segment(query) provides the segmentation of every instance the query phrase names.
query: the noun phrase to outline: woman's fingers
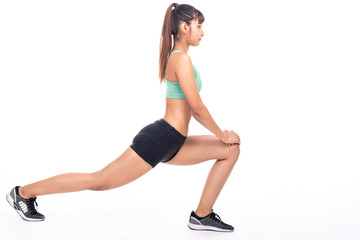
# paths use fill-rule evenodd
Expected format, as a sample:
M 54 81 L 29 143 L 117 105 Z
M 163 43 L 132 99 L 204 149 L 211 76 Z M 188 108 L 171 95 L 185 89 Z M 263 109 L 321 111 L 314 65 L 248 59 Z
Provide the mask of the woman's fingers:
M 230 146 L 228 147 L 235 145 L 240 145 L 240 143 L 230 143 L 232 144 L 227 144 L 227 146 Z

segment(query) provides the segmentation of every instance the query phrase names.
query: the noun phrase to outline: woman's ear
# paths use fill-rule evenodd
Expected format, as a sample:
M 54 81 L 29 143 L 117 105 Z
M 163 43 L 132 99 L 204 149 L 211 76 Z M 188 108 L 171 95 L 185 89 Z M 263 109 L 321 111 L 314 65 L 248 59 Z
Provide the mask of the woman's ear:
M 180 27 L 181 31 L 185 33 L 186 35 L 186 33 L 189 28 L 189 27 L 186 22 L 182 22 L 180 25 Z

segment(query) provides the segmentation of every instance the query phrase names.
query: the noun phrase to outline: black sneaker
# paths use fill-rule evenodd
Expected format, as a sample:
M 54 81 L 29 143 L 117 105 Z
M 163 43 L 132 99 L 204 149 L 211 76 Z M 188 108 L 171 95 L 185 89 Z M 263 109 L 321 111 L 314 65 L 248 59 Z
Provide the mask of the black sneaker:
M 6 198 L 9 203 L 18 213 L 24 220 L 31 221 L 43 221 L 45 218 L 45 216 L 38 212 L 36 208 L 35 207 L 35 203 L 37 207 L 36 197 L 34 198 L 26 199 L 22 198 L 19 194 L 19 186 L 17 186 L 12 189 L 10 193 L 6 195 Z
M 215 213 L 214 213 L 212 209 L 212 213 L 211 213 L 206 216 L 201 218 L 196 215 L 194 211 L 192 211 L 190 217 L 188 225 L 189 228 L 193 230 L 206 230 L 222 232 L 230 232 L 234 231 L 234 227 L 223 222 L 219 216 Z

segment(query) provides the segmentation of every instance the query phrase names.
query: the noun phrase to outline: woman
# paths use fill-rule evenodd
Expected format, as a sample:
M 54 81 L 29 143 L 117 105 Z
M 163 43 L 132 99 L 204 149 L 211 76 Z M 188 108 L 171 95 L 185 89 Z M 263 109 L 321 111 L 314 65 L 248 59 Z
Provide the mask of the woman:
M 91 190 L 99 191 L 113 189 L 124 185 L 142 176 L 153 168 L 160 162 L 176 165 L 191 165 L 217 158 L 209 174 L 197 209 L 191 213 L 188 225 L 193 230 L 234 231 L 233 227 L 221 221 L 220 217 L 213 212 L 212 208 L 219 194 L 238 158 L 240 150 L 240 137 L 233 131 L 222 131 L 214 121 L 201 99 L 199 93 L 202 83 L 199 74 L 193 65 L 187 52 L 190 46 L 198 46 L 204 34 L 201 28 L 204 18 L 201 12 L 189 5 L 173 3 L 168 7 L 163 24 L 160 46 L 159 72 L 160 84 L 165 78 L 166 88 L 166 112 L 164 117 L 142 128 L 134 138 L 131 144 L 123 154 L 101 170 L 91 173 L 69 173 L 59 175 L 21 187 L 16 185 L 7 196 L 8 201 L 20 215 L 24 219 L 30 221 L 41 221 L 46 218 L 35 208 L 37 196 L 49 194 Z M 187 136 L 189 122 L 192 116 L 215 135 Z M 172 36 L 174 36 L 174 46 L 172 52 Z

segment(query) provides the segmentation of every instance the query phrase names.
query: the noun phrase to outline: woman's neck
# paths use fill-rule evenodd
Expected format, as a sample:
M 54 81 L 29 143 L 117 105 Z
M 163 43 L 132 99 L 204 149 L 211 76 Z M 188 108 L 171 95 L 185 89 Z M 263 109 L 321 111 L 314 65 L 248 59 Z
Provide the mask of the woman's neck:
M 189 49 L 189 44 L 188 46 L 185 42 L 179 41 L 175 41 L 175 44 L 173 49 L 182 51 L 183 52 L 187 53 Z

